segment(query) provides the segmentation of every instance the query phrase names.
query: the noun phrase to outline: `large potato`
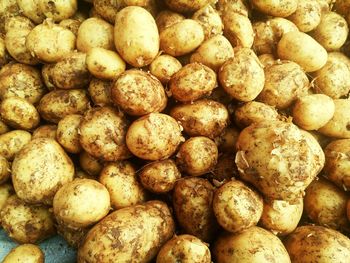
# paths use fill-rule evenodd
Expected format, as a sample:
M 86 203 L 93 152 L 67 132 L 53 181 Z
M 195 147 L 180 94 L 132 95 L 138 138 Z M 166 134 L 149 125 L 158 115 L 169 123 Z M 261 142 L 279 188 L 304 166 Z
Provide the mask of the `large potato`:
M 71 17 L 74 15 L 77 10 L 78 6 L 78 1 L 76 0 L 39 0 L 39 6 L 41 11 L 47 18 L 51 18 L 54 21 L 58 22 Z
M 163 85 L 167 84 L 173 75 L 180 70 L 182 66 L 181 64 L 176 58 L 169 55 L 164 54 L 159 56 L 153 60 L 153 61 L 150 65 L 150 73 L 156 77 Z
M 157 26 L 154 19 L 150 13 L 141 7 L 133 6 L 129 6 L 117 13 L 115 22 L 114 33 L 114 40 L 117 51 L 127 63 L 135 67 L 142 67 L 150 64 L 154 60 L 158 53 L 159 49 L 159 36 Z
M 39 6 L 41 0 L 17 0 L 17 2 L 18 6 L 25 16 L 32 20 L 34 23 L 38 24 L 42 23 L 45 18 L 45 16 L 40 8 L 40 4 Z
M 102 220 L 90 230 L 80 246 L 78 250 L 78 257 L 77 262 L 80 263 L 96 262 L 96 260 L 103 262 L 128 262 L 132 261 L 142 263 L 150 262 L 157 254 L 162 245 L 173 236 L 175 228 L 171 214 L 166 204 L 160 201 L 151 201 L 141 205 L 137 205 L 117 210 Z
M 31 244 L 24 244 L 16 247 L 11 250 L 2 261 L 4 263 L 11 263 L 15 262 L 24 263 L 44 263 L 44 258 L 45 258 L 44 254 L 40 248 L 39 246 Z
M 53 199 L 55 194 L 61 186 L 73 180 L 74 172 L 74 166 L 70 158 L 56 141 L 48 138 L 37 138 L 26 144 L 16 156 L 12 164 L 12 180 L 17 196 L 28 203 L 39 204 L 52 204 Z
M 165 2 L 170 9 L 180 13 L 184 13 L 196 11 L 207 4 L 211 2 L 211 0 L 199 0 L 195 1 L 189 0 L 165 0 Z
M 298 1 L 298 4 L 297 8 L 294 13 L 289 16 L 288 19 L 292 21 L 298 28 L 300 31 L 304 32 L 308 32 L 314 29 L 318 26 L 321 21 L 322 10 L 318 0 L 308 0 L 306 1 Z
M 290 15 L 296 11 L 298 4 L 298 0 L 253 0 L 251 1 L 254 7 L 263 13 L 267 14 L 268 15 L 279 17 L 286 17 Z
M 216 35 L 218 35 L 222 34 L 224 26 L 219 13 L 218 11 L 214 9 L 212 5 L 208 4 L 198 10 L 193 14 L 192 19 L 200 23 L 203 28 L 204 32 L 205 39 L 208 39 Z
M 15 156 L 25 145 L 31 141 L 31 135 L 29 132 L 21 130 L 13 130 L 8 132 L 1 135 L 0 136 L 0 154 L 8 160 L 12 160 Z
M 79 137 L 79 128 L 81 121 L 83 117 L 81 115 L 77 114 L 72 114 L 66 116 L 60 120 L 57 126 L 56 137 L 57 140 L 66 151 L 72 153 L 77 153 L 81 152 L 82 148 L 80 144 Z

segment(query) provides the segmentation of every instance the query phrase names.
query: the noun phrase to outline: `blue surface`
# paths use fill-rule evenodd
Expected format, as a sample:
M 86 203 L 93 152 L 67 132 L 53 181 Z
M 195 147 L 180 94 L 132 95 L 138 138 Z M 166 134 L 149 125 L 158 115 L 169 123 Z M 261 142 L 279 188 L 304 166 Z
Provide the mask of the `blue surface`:
M 45 263 L 72 263 L 76 262 L 76 251 L 67 244 L 63 238 L 58 235 L 46 240 L 39 244 L 45 255 Z M 0 262 L 2 262 L 3 258 L 7 255 L 10 250 L 19 245 L 10 240 L 2 228 L 0 231 Z

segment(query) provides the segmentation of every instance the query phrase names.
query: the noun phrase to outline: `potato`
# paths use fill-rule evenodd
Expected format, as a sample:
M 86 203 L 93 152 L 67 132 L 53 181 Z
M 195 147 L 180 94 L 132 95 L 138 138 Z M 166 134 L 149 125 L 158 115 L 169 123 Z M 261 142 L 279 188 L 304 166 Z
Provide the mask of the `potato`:
M 0 115 L 3 121 L 11 127 L 17 129 L 28 130 L 32 129 L 39 125 L 40 120 L 40 116 L 38 112 L 34 106 L 26 100 L 22 98 L 18 97 L 10 97 L 3 100 L 0 105 Z
M 10 183 L 2 183 L 4 184 L 0 184 L 0 212 L 6 203 L 7 199 L 14 194 L 14 190 L 12 184 Z M 1 223 L 1 216 L 0 218 L 0 225 Z
M 67 18 L 69 19 L 65 19 L 60 22 L 59 25 L 60 26 L 64 28 L 68 29 L 73 32 L 76 37 L 78 36 L 78 31 L 82 22 L 77 19 Z
M 181 178 L 181 174 L 178 169 L 174 161 L 170 159 L 163 160 L 157 161 L 146 164 L 140 171 L 139 174 L 140 181 L 143 186 L 148 190 L 154 193 L 160 194 L 168 192 L 172 190 L 177 180 Z
M 116 15 L 119 10 L 125 6 L 124 0 L 92 0 L 93 2 L 93 7 L 96 14 L 100 16 L 104 19 L 108 21 L 110 23 L 114 23 L 115 21 Z
M 32 139 L 37 138 L 47 138 L 56 139 L 57 125 L 52 125 L 48 124 L 46 125 L 42 125 L 37 128 L 33 131 L 33 134 Z
M 347 38 L 349 31 L 348 25 L 345 19 L 340 15 L 334 12 L 330 12 L 322 15 L 321 20 L 317 27 L 311 32 L 311 36 L 323 46 L 327 51 L 331 51 L 338 50 L 345 42 Z
M 149 73 L 135 69 L 131 69 L 121 74 L 118 79 L 114 82 L 111 88 L 111 100 L 127 113 L 131 115 L 140 116 L 155 112 L 161 112 L 166 107 L 167 101 L 167 97 L 164 89 L 160 81 Z
M 157 113 L 152 113 L 135 120 L 130 126 L 126 135 L 126 143 L 130 151 L 136 156 L 142 159 L 154 161 L 168 158 L 176 151 L 179 144 L 184 140 L 181 134 L 181 128 L 175 119 L 165 114 Z
M 228 60 L 223 64 L 218 73 L 219 82 L 226 92 L 233 98 L 237 100 L 247 102 L 255 99 L 264 87 L 265 77 L 263 68 L 254 52 L 250 49 L 246 48 L 236 48 L 234 57 Z
M 42 80 L 44 83 L 46 87 L 49 91 L 55 90 L 56 88 L 54 84 L 53 85 L 52 74 L 52 70 L 55 65 L 56 64 L 44 64 L 42 67 L 41 72 Z
M 122 112 L 109 107 L 103 107 L 99 108 L 94 108 L 86 112 L 79 128 L 80 132 L 80 144 L 85 151 L 94 157 L 104 161 L 114 161 L 126 159 L 130 157 L 130 153 L 126 146 L 125 137 L 129 123 Z
M 68 244 L 70 246 L 76 249 L 77 249 L 83 240 L 87 233 L 90 229 L 89 227 L 85 228 L 73 229 L 69 228 L 64 225 L 57 224 L 57 231 L 59 235 L 63 237 Z
M 293 112 L 292 114 L 293 118 L 293 122 L 305 130 L 316 130 L 322 127 L 328 123 L 332 118 L 334 113 L 335 107 L 334 103 L 332 99 L 326 95 L 322 94 L 314 94 L 305 96 L 298 98 L 296 102 L 293 107 Z
M 37 108 L 39 112 L 41 117 L 46 120 L 53 123 L 57 123 L 63 118 L 68 115 L 73 114 L 83 114 L 89 107 L 89 100 L 86 91 L 82 89 L 71 89 L 69 90 L 55 90 L 48 93 L 41 99 L 39 104 Z
M 40 7 L 40 4 L 41 0 L 17 0 L 18 7 L 19 7 L 23 14 L 24 15 L 30 19 L 35 23 L 38 24 L 42 23 L 45 18 L 45 16 L 42 11 Z
M 238 172 L 237 167 L 234 161 L 234 155 L 230 153 L 224 153 L 220 155 L 219 156 L 218 161 L 215 167 L 209 176 L 214 185 L 218 187 L 225 183 L 238 177 Z
M 106 164 L 100 173 L 99 182 L 105 186 L 109 193 L 111 201 L 111 205 L 113 209 L 118 209 L 142 203 L 146 201 L 147 197 L 146 193 L 141 185 L 137 179 L 136 171 L 132 163 L 125 161 L 120 161 Z
M 207 244 L 203 242 L 199 239 L 194 236 L 184 234 L 186 235 L 180 235 L 174 237 L 163 245 L 158 254 L 157 257 L 156 263 L 168 263 L 183 262 L 204 263 L 208 263 L 212 262 L 211 259 L 210 251 Z
M 205 40 L 212 38 L 213 36 L 222 34 L 224 26 L 218 11 L 213 8 L 209 3 L 198 10 L 193 14 L 192 19 L 200 23 L 204 31 L 204 36 Z
M 280 200 L 265 200 L 264 205 L 263 212 L 259 224 L 266 229 L 279 236 L 284 236 L 289 234 L 295 230 L 301 218 L 303 211 L 303 199 L 299 198 L 292 203 L 286 201 Z
M 42 82 L 40 72 L 36 68 L 23 64 L 16 63 L 4 65 L 0 71 L 0 99 L 3 100 L 10 97 L 18 97 L 26 99 L 29 103 L 36 104 L 46 92 L 45 88 Z
M 83 21 L 80 26 L 78 31 L 76 43 L 78 50 L 82 52 L 88 52 L 91 48 L 98 47 L 110 50 L 114 50 L 115 48 L 114 43 L 113 26 L 104 20 L 100 18 L 91 17 Z M 95 32 L 92 35 L 91 32 Z
M 170 115 L 178 121 L 181 125 L 186 133 L 191 136 L 205 136 L 213 139 L 221 134 L 228 125 L 229 123 L 229 114 L 227 108 L 222 104 L 218 102 L 211 100 L 206 99 L 202 99 L 188 104 L 178 105 L 171 109 Z
M 182 15 L 178 13 L 168 10 L 163 10 L 157 15 L 156 20 L 155 19 L 158 29 L 159 33 L 161 33 L 165 29 L 185 19 L 186 18 Z
M 313 180 L 323 167 L 325 159 L 322 149 L 315 138 L 309 134 L 305 134 L 296 126 L 291 123 L 287 123 L 279 121 L 269 121 L 265 122 L 255 123 L 246 128 L 240 133 L 236 146 L 237 147 L 236 162 L 240 175 L 241 179 L 254 185 L 267 198 L 281 200 L 292 201 L 298 199 L 303 193 L 306 188 Z
M 277 61 L 272 65 L 264 68 L 265 78 L 265 83 L 263 89 L 257 98 L 257 100 L 264 103 L 277 108 L 278 109 L 285 109 L 292 105 L 293 102 L 298 98 L 307 95 L 308 91 L 310 87 L 310 83 L 306 74 L 302 68 L 298 64 L 291 61 Z
M 291 261 L 287 252 L 280 239 L 265 229 L 254 226 L 238 233 L 225 233 L 222 235 L 215 241 L 213 251 L 215 262 L 226 263 L 266 263 L 276 262 L 283 263 L 290 263 Z
M 116 52 L 109 50 L 101 48 L 91 48 L 88 52 L 86 58 L 86 65 L 88 69 L 91 74 L 98 78 L 105 79 L 109 79 L 111 80 L 116 79 L 125 71 L 126 65 L 120 56 Z
M 9 55 L 8 55 L 5 43 L 5 41 L 1 36 L 0 39 L 0 68 L 6 64 L 7 64 L 7 63 L 9 59 Z
M 221 35 L 217 35 L 208 39 L 202 43 L 196 51 L 192 54 L 190 59 L 191 63 L 196 62 L 201 63 L 215 71 L 218 71 L 221 66 L 230 58 L 234 57 L 234 51 L 228 39 Z
M 318 130 L 321 134 L 332 137 L 337 138 L 350 138 L 350 128 L 349 130 L 350 117 L 348 113 L 350 109 L 350 100 L 346 99 L 336 99 L 335 101 L 334 99 L 335 109 L 334 114 L 332 119 L 324 126 Z
M 162 245 L 173 236 L 175 226 L 169 210 L 166 204 L 160 201 L 151 201 L 141 205 L 137 205 L 117 210 L 109 215 L 92 228 L 88 233 L 78 250 L 78 263 L 89 262 L 93 262 L 97 259 L 103 262 L 126 262 L 131 260 L 142 263 L 150 262 L 157 254 Z
M 199 47 L 204 40 L 204 32 L 202 26 L 196 21 L 192 19 L 185 19 L 168 27 L 161 31 L 160 36 L 160 49 L 166 53 L 172 56 L 180 56 L 188 54 L 195 50 L 198 46 Z
M 82 151 L 79 156 L 79 162 L 80 166 L 88 175 L 97 176 L 99 175 L 103 167 L 102 163 L 96 158 L 92 156 L 85 151 Z
M 30 142 L 31 138 L 31 134 L 29 132 L 21 130 L 13 130 L 8 132 L 1 135 L 0 136 L 0 154 L 8 160 L 13 160 L 15 156 L 26 144 Z
M 10 164 L 5 157 L 4 157 L 0 155 L 0 185 L 6 182 L 10 177 L 11 173 Z
M 267 104 L 255 101 L 251 101 L 243 104 L 236 109 L 234 113 L 235 121 L 238 126 L 244 128 L 254 123 L 266 121 L 274 121 L 279 119 L 279 115 L 275 108 Z
M 172 95 L 176 100 L 183 102 L 191 102 L 211 93 L 212 90 L 217 87 L 216 76 L 214 71 L 208 67 L 200 63 L 194 63 L 187 64 L 183 67 L 172 76 L 169 82 L 169 88 Z
M 16 247 L 11 250 L 6 256 L 3 260 L 3 263 L 11 263 L 15 262 L 24 263 L 44 263 L 44 258 L 45 258 L 44 254 L 40 248 L 39 246 L 31 244 L 24 244 Z
M 128 6 L 138 6 L 142 7 L 152 14 L 154 17 L 158 14 L 159 10 L 159 8 L 162 8 L 162 4 L 160 3 L 156 0 L 124 0 L 125 4 Z
M 261 196 L 243 183 L 237 180 L 233 180 L 225 183 L 215 191 L 213 202 L 213 210 L 219 224 L 226 230 L 233 233 L 239 232 L 249 228 L 257 224 L 263 212 L 263 200 Z
M 306 193 L 304 199 L 304 210 L 306 215 L 315 223 L 319 225 L 334 229 L 346 230 L 350 230 L 350 224 L 347 219 L 346 210 L 347 203 L 349 196 L 343 191 L 330 182 L 322 178 L 313 181 L 306 189 Z
M 1 135 L 9 131 L 10 131 L 10 129 L 1 119 L 0 122 L 0 135 Z
M 52 139 L 46 138 L 36 138 L 24 146 L 16 156 L 12 164 L 12 180 L 14 188 L 18 197 L 26 202 L 36 204 L 52 204 L 53 199 L 55 194 L 62 185 L 73 180 L 74 172 L 74 167 L 72 161 L 57 142 Z
M 277 51 L 279 59 L 289 60 L 293 61 L 297 63 L 307 72 L 312 72 L 320 69 L 326 64 L 327 60 L 327 52 L 318 42 L 308 35 L 304 33 L 300 32 L 286 32 L 282 37 L 277 46 Z
M 129 64 L 135 67 L 142 67 L 150 64 L 157 56 L 159 49 L 159 38 L 157 26 L 154 19 L 150 13 L 141 7 L 133 6 L 129 6 L 117 13 L 115 22 L 114 33 L 114 41 L 116 49 L 123 59 Z
M 173 203 L 174 211 L 180 227 L 183 229 L 183 233 L 193 235 L 205 242 L 212 240 L 215 236 L 218 227 L 212 207 L 212 203 L 215 189 L 208 180 L 197 177 L 184 177 L 176 182 L 173 193 Z
M 248 10 L 247 4 L 245 0 L 232 0 L 234 1 L 228 0 L 230 1 L 224 0 L 218 0 L 216 6 L 216 7 L 220 14 L 226 13 L 229 12 L 235 12 L 243 14 L 247 16 L 250 11 L 251 10 Z
M 17 16 L 19 15 L 21 10 L 20 9 L 18 5 L 16 0 L 9 0 L 5 1 L 1 1 L 0 4 L 0 34 L 5 34 L 5 25 L 7 20 L 11 17 Z
M 224 130 L 219 137 L 217 137 L 214 139 L 219 148 L 219 152 L 230 153 L 234 152 L 235 150 L 235 145 L 240 132 L 236 127 L 230 126 L 225 129 Z
M 49 63 L 57 62 L 63 58 L 72 51 L 74 50 L 76 38 L 73 32 L 63 27 L 57 25 L 53 23 L 49 20 L 45 20 L 42 24 L 37 25 L 27 36 L 26 41 L 26 46 L 33 56 L 41 61 Z
M 1 221 L 3 229 L 10 238 L 19 243 L 36 243 L 41 241 L 55 234 L 54 218 L 52 214 L 47 207 L 27 204 L 15 195 L 8 198 L 0 213 Z
M 166 5 L 172 10 L 177 11 L 175 12 L 183 13 L 192 12 L 196 11 L 201 8 L 207 4 L 211 2 L 211 0 L 200 0 L 196 1 L 186 0 L 165 0 Z
M 309 225 L 310 226 L 300 226 L 291 234 L 287 238 L 284 242 L 284 244 L 290 256 L 292 262 L 298 262 L 302 263 L 311 262 L 347 262 L 350 256 L 350 239 L 339 232 L 325 227 Z
M 155 76 L 163 85 L 166 85 L 174 74 L 180 70 L 182 66 L 180 62 L 175 58 L 169 55 L 163 54 L 165 55 L 161 55 L 154 59 L 149 68 L 151 74 Z
M 266 53 L 264 54 L 262 54 L 258 56 L 260 62 L 263 66 L 263 68 L 267 67 L 276 63 L 274 62 L 276 61 L 274 55 Z
M 79 127 L 83 117 L 81 115 L 77 114 L 72 114 L 66 116 L 60 120 L 57 126 L 56 136 L 57 142 L 61 144 L 61 145 L 67 152 L 72 153 L 78 153 L 82 151 L 82 148 L 80 144 L 79 137 Z
M 286 17 L 290 15 L 296 11 L 298 4 L 298 0 L 278 0 L 276 1 L 252 0 L 252 4 L 256 9 L 265 14 L 278 17 Z
M 40 9 L 44 15 L 48 18 L 50 18 L 54 21 L 58 22 L 71 17 L 74 15 L 77 10 L 78 6 L 77 0 L 39 0 L 39 3 Z
M 213 141 L 206 137 L 200 136 L 192 137 L 184 142 L 180 147 L 178 152 L 176 155 L 176 163 L 180 171 L 193 176 L 200 176 L 211 171 L 215 166 L 217 162 L 218 158 L 218 150 L 216 145 Z
M 319 24 L 321 20 L 322 10 L 318 0 L 309 0 L 305 1 L 298 1 L 298 2 L 297 8 L 294 13 L 289 16 L 288 19 L 292 21 L 298 28 L 301 32 L 308 32 L 316 28 Z
M 111 92 L 112 82 L 95 78 L 92 78 L 89 85 L 88 90 L 91 99 L 96 106 L 107 106 L 112 105 L 111 94 Z

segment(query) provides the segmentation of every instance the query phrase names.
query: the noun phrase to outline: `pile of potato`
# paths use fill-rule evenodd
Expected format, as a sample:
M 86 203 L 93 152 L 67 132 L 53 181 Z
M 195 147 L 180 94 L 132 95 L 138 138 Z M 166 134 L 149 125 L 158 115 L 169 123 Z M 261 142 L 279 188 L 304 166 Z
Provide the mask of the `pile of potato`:
M 350 256 L 350 75 L 349 43 L 350 0 L 158 0 L 8 0 L 0 2 L 0 223 L 8 236 L 21 245 L 12 250 L 2 262 L 44 262 L 44 254 L 36 244 L 58 232 L 77 250 L 77 263 L 129 262 L 258 263 L 285 262 L 349 262 Z

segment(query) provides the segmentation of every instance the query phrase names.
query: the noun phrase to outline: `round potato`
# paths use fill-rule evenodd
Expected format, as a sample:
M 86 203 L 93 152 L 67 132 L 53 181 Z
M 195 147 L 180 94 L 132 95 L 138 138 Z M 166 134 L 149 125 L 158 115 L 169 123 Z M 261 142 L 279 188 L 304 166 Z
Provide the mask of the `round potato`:
M 163 244 L 173 236 L 175 228 L 172 216 L 167 205 L 160 201 L 151 201 L 141 205 L 137 205 L 117 210 L 106 217 L 92 228 L 88 233 L 79 248 L 77 263 L 92 262 L 97 258 L 103 262 L 125 262 L 132 259 L 136 262 L 150 262 L 157 254 Z
M 57 126 L 56 137 L 57 140 L 66 151 L 72 153 L 77 153 L 81 152 L 82 148 L 80 144 L 79 137 L 79 127 L 83 117 L 81 115 L 75 114 L 71 114 L 73 115 L 68 115 L 61 119 L 58 124 Z
M 175 263 L 180 261 L 183 262 L 204 263 L 208 263 L 212 262 L 211 259 L 210 251 L 207 244 L 203 242 L 195 236 L 189 235 L 180 235 L 174 237 L 163 245 L 158 254 L 157 257 L 156 263 Z
M 4 184 L 0 184 L 0 212 L 4 206 L 5 205 L 7 200 L 10 196 L 14 195 L 14 191 L 13 187 L 11 183 L 2 183 Z M 1 223 L 1 216 L 0 218 L 0 225 Z
M 31 141 L 31 135 L 29 132 L 21 130 L 13 130 L 8 132 L 1 135 L 0 136 L 0 155 L 11 161 L 15 156 L 25 145 Z
M 68 29 L 73 32 L 76 37 L 78 36 L 78 31 L 80 26 L 82 22 L 81 21 L 77 19 L 69 18 L 70 19 L 65 19 L 60 22 L 59 25 L 60 26 L 65 28 Z
M 296 11 L 298 4 L 298 0 L 276 0 L 270 1 L 272 0 L 265 1 L 267 0 L 252 0 L 252 5 L 257 9 L 263 13 L 269 15 L 279 17 L 286 17 L 290 15 Z
M 92 156 L 85 151 L 82 151 L 80 155 L 79 156 L 79 163 L 81 168 L 88 174 L 94 176 L 98 176 L 100 173 L 103 167 L 102 163 L 96 158 Z
M 50 18 L 54 21 L 58 22 L 71 17 L 74 15 L 77 10 L 78 6 L 78 4 L 77 0 L 39 0 L 39 4 L 41 12 L 48 18 Z
M 156 23 L 160 34 L 165 29 L 185 19 L 186 18 L 182 15 L 178 13 L 168 10 L 163 10 L 157 15 L 156 19 Z
M 91 99 L 95 106 L 99 106 L 103 107 L 104 106 L 108 106 L 112 105 L 111 94 L 112 81 L 103 80 L 95 78 L 92 78 L 89 85 L 88 90 Z
M 44 263 L 44 258 L 45 258 L 44 254 L 40 248 L 39 246 L 32 244 L 24 244 L 16 247 L 11 250 L 6 256 L 3 260 L 3 263 L 11 263 L 15 262 L 24 263 Z
M 165 2 L 170 9 L 175 11 L 181 13 L 193 12 L 199 9 L 212 1 L 208 0 L 199 0 L 195 1 L 187 0 L 165 0 Z
M 234 57 L 228 60 L 223 64 L 218 73 L 218 77 L 221 85 L 228 94 L 233 98 L 237 100 L 247 102 L 255 99 L 264 88 L 265 77 L 264 70 L 261 65 L 258 58 L 252 50 L 247 48 L 236 48 Z
M 123 59 L 129 64 L 135 67 L 142 67 L 150 64 L 157 56 L 159 49 L 159 36 L 157 26 L 154 19 L 151 14 L 142 7 L 134 6 L 129 6 L 117 13 L 115 22 L 114 33 L 114 41 L 116 49 Z
M 0 4 L 0 34 L 5 34 L 5 27 L 7 19 L 11 17 L 17 16 L 19 15 L 21 10 L 20 9 L 18 5 L 16 0 L 9 0 L 5 1 L 1 1 Z
M 126 146 L 125 139 L 125 135 L 129 124 L 123 113 L 115 109 L 108 107 L 103 107 L 99 108 L 94 108 L 86 112 L 79 127 L 80 133 L 80 144 L 85 151 L 94 157 L 104 161 L 114 161 L 126 159 L 130 157 L 130 153 Z
M 136 171 L 132 164 L 126 161 L 121 161 L 119 162 L 109 163 L 104 167 L 100 173 L 99 181 L 105 186 L 109 193 L 111 201 L 111 205 L 113 209 L 118 209 L 142 203 L 146 201 L 147 196 L 142 186 L 138 181 Z
M 157 113 L 152 113 L 135 120 L 130 126 L 126 135 L 126 143 L 130 151 L 136 156 L 142 159 L 155 161 L 168 158 L 170 156 L 176 151 L 179 144 L 184 140 L 181 134 L 181 127 L 175 119 L 165 114 Z
M 155 112 L 161 112 L 166 107 L 167 101 L 167 97 L 164 89 L 160 81 L 149 73 L 135 69 L 131 69 L 121 74 L 111 87 L 111 98 L 113 102 L 130 115 L 140 116 Z
M 181 174 L 178 169 L 174 161 L 170 159 L 164 159 L 166 160 L 157 161 L 147 164 L 140 170 L 139 175 L 140 181 L 143 186 L 148 190 L 154 193 L 160 194 L 169 192 L 173 189 L 175 184 L 177 180 L 181 178 Z
M 15 195 L 8 198 L 0 213 L 1 222 L 4 230 L 10 238 L 19 243 L 36 243 L 45 239 L 55 234 L 56 232 L 54 224 L 54 218 L 52 214 L 47 207 L 35 205 L 31 205 L 26 203 L 20 199 Z
M 18 6 L 25 16 L 32 20 L 34 23 L 38 24 L 42 23 L 45 18 L 45 16 L 42 11 L 40 7 L 40 1 L 42 0 L 17 0 L 17 2 Z
M 309 0 L 305 1 L 298 1 L 297 9 L 296 9 L 294 13 L 289 16 L 288 19 L 292 21 L 298 28 L 301 32 L 308 32 L 314 29 L 318 26 L 321 21 L 322 10 L 318 0 Z
M 106 20 L 110 23 L 115 23 L 116 15 L 119 10 L 124 7 L 125 7 L 125 1 L 123 0 L 92 0 L 93 4 L 93 8 L 97 15 Z
M 182 67 L 181 63 L 175 58 L 169 55 L 164 54 L 159 56 L 153 60 L 153 61 L 150 65 L 150 73 L 156 77 L 163 85 L 166 85 L 174 74 L 179 71 Z
M 5 157 L 4 157 L 0 155 L 0 185 L 4 183 L 10 178 L 11 174 L 10 164 Z
M 39 125 L 40 120 L 40 116 L 38 112 L 34 106 L 26 100 L 22 98 L 18 97 L 10 97 L 3 100 L 0 105 L 0 115 L 3 121 L 12 128 L 24 130 L 30 130 L 34 128 Z
M 192 19 L 200 23 L 204 31 L 204 36 L 205 40 L 209 39 L 214 36 L 222 34 L 224 26 L 219 13 L 218 11 L 214 9 L 212 5 L 208 4 L 198 10 L 193 14 Z
M 50 138 L 55 140 L 56 139 L 57 125 L 52 125 L 48 124 L 46 125 L 42 125 L 37 128 L 33 131 L 33 134 L 32 139 L 39 138 Z

